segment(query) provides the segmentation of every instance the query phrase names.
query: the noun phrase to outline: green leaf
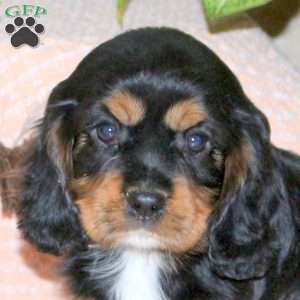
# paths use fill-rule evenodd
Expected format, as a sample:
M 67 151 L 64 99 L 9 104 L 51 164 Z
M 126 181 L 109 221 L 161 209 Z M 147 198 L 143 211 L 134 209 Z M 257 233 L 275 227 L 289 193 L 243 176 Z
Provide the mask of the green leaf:
M 130 0 L 117 0 L 117 21 L 121 27 L 123 25 L 123 21 L 124 15 L 129 4 Z
M 215 19 L 217 18 L 226 16 L 239 12 L 267 4 L 267 3 L 273 1 L 271 0 L 202 0 L 207 15 L 209 19 Z

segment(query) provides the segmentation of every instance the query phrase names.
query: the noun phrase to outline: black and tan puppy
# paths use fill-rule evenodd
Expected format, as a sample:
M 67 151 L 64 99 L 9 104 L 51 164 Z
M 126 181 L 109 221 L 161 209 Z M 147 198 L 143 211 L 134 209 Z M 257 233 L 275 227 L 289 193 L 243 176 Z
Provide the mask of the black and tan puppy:
M 31 154 L 25 165 L 25 175 L 18 212 L 19 226 L 26 238 L 41 250 L 65 256 L 65 272 L 76 295 L 101 300 L 300 300 L 300 256 L 299 252 L 300 222 L 300 157 L 271 145 L 269 125 L 264 115 L 248 100 L 231 71 L 205 46 L 186 34 L 167 28 L 155 29 L 148 28 L 127 32 L 99 46 L 84 59 L 70 76 L 53 90 Z

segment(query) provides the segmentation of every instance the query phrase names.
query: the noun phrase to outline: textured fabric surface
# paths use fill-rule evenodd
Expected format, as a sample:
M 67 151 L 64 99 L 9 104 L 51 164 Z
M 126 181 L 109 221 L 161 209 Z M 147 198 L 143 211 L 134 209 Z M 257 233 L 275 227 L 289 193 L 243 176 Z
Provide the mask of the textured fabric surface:
M 49 93 L 54 86 L 68 75 L 85 55 L 95 46 L 128 29 L 146 26 L 164 26 L 175 27 L 193 35 L 213 49 L 230 67 L 239 78 L 246 93 L 269 118 L 272 130 L 272 139 L 275 144 L 300 153 L 300 128 L 298 121 L 300 114 L 300 95 L 299 74 L 273 46 L 267 36 L 250 20 L 244 16 L 237 18 L 234 24 L 225 24 L 226 31 L 213 34 L 209 33 L 199 0 L 154 0 L 148 1 L 132 0 L 125 17 L 123 29 L 119 27 L 115 21 L 115 1 L 96 0 L 84 1 L 75 0 L 59 1 L 30 1 L 32 5 L 38 4 L 48 9 L 48 15 L 40 17 L 37 21 L 45 25 L 46 31 L 40 37 L 39 47 L 31 48 L 25 45 L 15 50 L 10 44 L 8 34 L 2 29 L 14 20 L 4 16 L 4 9 L 22 1 L 1 1 L 0 40 L 0 140 L 10 147 L 21 142 L 28 130 L 42 114 Z M 57 260 L 51 256 L 40 254 L 22 241 L 16 229 L 15 218 L 0 218 L 0 238 L 2 245 L 0 252 L 0 300 L 38 299 L 49 300 L 67 299 L 66 293 L 62 287 L 63 282 L 54 270 Z

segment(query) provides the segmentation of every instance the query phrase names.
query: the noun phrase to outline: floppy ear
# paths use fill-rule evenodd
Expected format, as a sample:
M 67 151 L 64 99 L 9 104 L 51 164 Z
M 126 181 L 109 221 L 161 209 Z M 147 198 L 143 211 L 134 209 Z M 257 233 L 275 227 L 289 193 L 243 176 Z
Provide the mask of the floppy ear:
M 40 250 L 55 254 L 60 254 L 65 252 L 73 245 L 83 239 L 83 234 L 78 220 L 77 209 L 74 204 L 68 191 L 67 186 L 68 182 L 72 176 L 72 150 L 73 136 L 72 127 L 70 123 L 70 115 L 76 104 L 76 101 L 64 101 L 53 105 L 48 105 L 45 117 L 40 128 L 40 133 L 25 167 L 25 173 L 22 197 L 18 213 L 19 221 L 19 228 L 23 231 L 24 237 L 37 246 Z
M 212 267 L 219 275 L 239 280 L 260 277 L 266 273 L 274 262 L 280 248 L 288 247 L 291 241 L 288 233 L 285 239 L 285 246 L 282 241 L 283 223 L 280 214 L 288 214 L 288 208 L 283 208 L 280 202 L 285 193 L 277 165 L 276 159 L 273 155 L 272 146 L 269 140 L 269 127 L 265 117 L 253 107 L 248 111 L 236 111 L 234 117 L 237 125 L 235 131 L 239 131 L 235 144 L 230 150 L 225 161 L 225 171 L 220 203 L 211 221 L 209 232 L 209 257 Z

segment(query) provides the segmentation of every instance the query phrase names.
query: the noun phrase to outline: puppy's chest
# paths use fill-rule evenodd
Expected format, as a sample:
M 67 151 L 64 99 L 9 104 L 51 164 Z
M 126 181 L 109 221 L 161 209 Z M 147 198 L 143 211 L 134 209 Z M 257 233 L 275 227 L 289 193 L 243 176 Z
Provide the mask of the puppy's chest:
M 168 299 L 163 292 L 161 284 L 161 272 L 165 269 L 163 258 L 158 254 L 141 253 L 129 251 L 122 254 L 120 258 L 120 270 L 116 276 L 110 292 L 110 300 L 166 300 Z

